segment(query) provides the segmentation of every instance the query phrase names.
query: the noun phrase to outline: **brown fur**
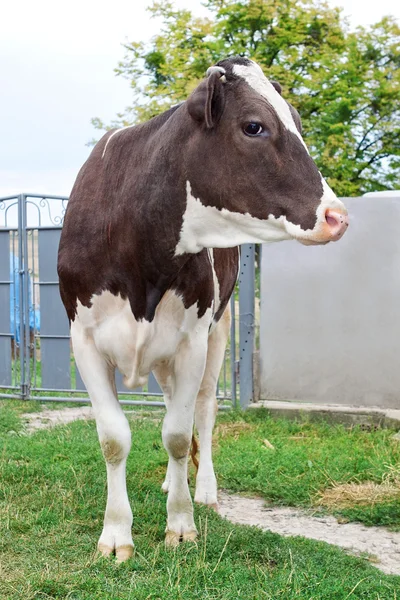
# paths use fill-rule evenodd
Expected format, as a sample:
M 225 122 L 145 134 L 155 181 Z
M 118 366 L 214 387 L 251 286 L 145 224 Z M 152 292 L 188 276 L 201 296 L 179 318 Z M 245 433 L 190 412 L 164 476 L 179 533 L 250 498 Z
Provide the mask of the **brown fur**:
M 193 432 L 192 437 L 190 451 L 190 455 L 195 468 L 197 474 L 199 466 L 199 462 L 197 458 L 198 450 L 198 443 L 195 435 Z
M 197 303 L 200 318 L 213 302 L 213 279 L 207 251 L 175 256 L 187 202 L 186 181 L 190 182 L 193 195 L 205 205 L 267 220 L 270 214 L 277 218 L 283 215 L 306 230 L 315 227 L 316 210 L 323 192 L 319 171 L 296 135 L 284 127 L 274 109 L 241 78 L 234 75 L 233 64 L 247 64 L 247 59 L 234 57 L 218 63 L 226 70 L 223 83 L 217 72 L 204 80 L 186 101 L 145 123 L 119 131 L 114 138 L 109 131 L 97 144 L 77 177 L 67 208 L 59 247 L 58 266 L 61 296 L 70 320 L 76 318 L 77 300 L 89 307 L 92 296 L 105 290 L 129 300 L 134 318 L 152 321 L 157 307 L 166 291 L 175 290 L 182 298 L 186 309 Z M 215 250 L 214 265 L 219 277 L 222 294 L 217 320 L 223 312 L 236 280 L 238 261 L 236 248 Z M 269 134 L 266 138 L 250 139 L 244 135 L 243 128 L 249 120 L 262 122 Z

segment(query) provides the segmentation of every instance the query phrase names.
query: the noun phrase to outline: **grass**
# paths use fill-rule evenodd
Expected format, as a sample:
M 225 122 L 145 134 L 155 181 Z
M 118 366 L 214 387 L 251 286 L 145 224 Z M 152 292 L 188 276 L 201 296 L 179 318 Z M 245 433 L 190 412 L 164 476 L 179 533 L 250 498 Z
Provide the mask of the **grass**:
M 393 431 L 386 429 L 366 431 L 358 427 L 349 430 L 339 425 L 315 424 L 308 421 L 300 422 L 272 419 L 264 410 L 237 415 L 224 415 L 216 445 L 216 461 L 218 466 L 219 484 L 233 491 L 257 494 L 275 504 L 305 507 L 326 507 L 332 513 L 350 520 L 357 520 L 369 525 L 385 525 L 400 531 L 400 442 L 393 439 Z M 354 502 L 344 502 L 349 486 L 353 490 Z M 366 486 L 371 494 L 366 495 Z M 364 501 L 359 502 L 361 493 Z M 268 447 L 269 442 L 275 449 Z
M 195 507 L 196 520 L 200 535 L 198 545 L 184 545 L 173 551 L 164 549 L 165 497 L 159 490 L 166 467 L 166 455 L 161 443 L 160 422 L 151 418 L 132 418 L 133 443 L 128 466 L 128 489 L 134 512 L 133 534 L 137 549 L 132 560 L 119 566 L 96 555 L 95 548 L 101 529 L 105 500 L 105 471 L 93 422 L 79 422 L 26 436 L 21 423 L 19 408 L 8 402 L 0 406 L 1 475 L 0 494 L 0 532 L 1 546 L 0 597 L 6 599 L 137 600 L 159 599 L 172 600 L 254 600 L 312 600 L 333 599 L 395 600 L 400 597 L 400 577 L 385 576 L 363 559 L 348 556 L 342 551 L 326 544 L 300 538 L 286 538 L 254 528 L 234 526 L 207 509 Z M 275 502 L 306 506 L 312 504 L 318 492 L 343 479 L 382 478 L 387 465 L 395 465 L 399 457 L 397 446 L 390 440 L 390 432 L 348 432 L 337 427 L 275 421 L 264 413 L 220 415 L 218 424 L 219 432 L 215 449 L 216 467 L 221 485 L 236 490 L 261 493 Z M 263 443 L 267 438 L 274 450 Z

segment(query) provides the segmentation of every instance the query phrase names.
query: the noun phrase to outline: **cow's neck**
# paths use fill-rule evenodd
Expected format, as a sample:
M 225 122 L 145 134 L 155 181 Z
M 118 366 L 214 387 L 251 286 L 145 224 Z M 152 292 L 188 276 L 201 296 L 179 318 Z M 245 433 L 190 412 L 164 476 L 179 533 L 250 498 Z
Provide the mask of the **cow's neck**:
M 278 241 L 290 238 L 283 226 L 283 217 L 276 218 L 271 215 L 267 221 L 252 216 L 248 213 L 240 212 L 205 204 L 200 198 L 196 198 L 192 190 L 190 181 L 186 181 L 186 206 L 183 217 L 179 240 L 175 250 L 176 257 L 185 253 L 195 253 L 205 248 L 224 248 L 238 246 L 244 243 L 258 243 Z

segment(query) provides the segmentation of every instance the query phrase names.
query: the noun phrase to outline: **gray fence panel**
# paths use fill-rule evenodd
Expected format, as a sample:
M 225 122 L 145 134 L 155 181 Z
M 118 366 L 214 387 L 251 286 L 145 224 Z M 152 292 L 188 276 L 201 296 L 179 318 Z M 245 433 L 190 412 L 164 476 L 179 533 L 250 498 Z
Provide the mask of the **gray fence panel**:
M 8 230 L 0 231 L 0 325 L 0 385 L 4 386 L 12 384 L 12 368 L 11 345 L 10 318 L 10 234 Z
M 255 248 L 254 244 L 246 244 L 241 247 L 239 279 L 239 372 L 240 406 L 244 409 L 249 405 L 253 398 L 253 363 L 254 341 L 254 325 L 255 311 L 254 306 L 255 302 L 254 298 L 255 294 Z
M 86 391 L 86 388 L 84 383 L 80 375 L 78 368 L 76 364 L 76 380 L 75 389 L 79 390 Z
M 162 391 L 153 373 L 150 373 L 148 383 L 148 392 L 154 394 L 162 393 Z
M 142 392 L 142 388 L 140 387 L 136 388 L 133 390 L 126 387 L 123 383 L 123 377 L 119 370 L 117 369 L 116 368 L 115 375 L 115 379 L 116 383 L 117 391 L 121 393 L 126 393 L 133 394 Z
M 71 387 L 69 325 L 65 310 L 60 298 L 59 292 L 57 270 L 57 255 L 61 229 L 57 228 L 39 230 L 38 241 L 39 246 L 40 292 L 40 302 L 41 328 L 40 335 L 42 387 L 53 389 L 67 389 Z
M 400 199 L 363 197 L 344 199 L 350 215 L 349 230 L 339 242 L 320 247 L 305 247 L 295 241 L 263 246 L 262 256 L 260 350 L 261 354 L 261 392 L 263 400 L 269 398 L 372 407 L 400 408 L 400 372 L 399 365 L 400 343 Z

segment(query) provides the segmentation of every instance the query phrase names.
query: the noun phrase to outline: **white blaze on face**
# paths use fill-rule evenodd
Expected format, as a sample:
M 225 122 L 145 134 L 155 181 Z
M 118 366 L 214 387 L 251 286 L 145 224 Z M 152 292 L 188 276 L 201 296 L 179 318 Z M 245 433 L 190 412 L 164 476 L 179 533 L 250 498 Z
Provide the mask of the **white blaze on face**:
M 257 63 L 250 61 L 250 65 L 243 65 L 235 64 L 233 67 L 233 73 L 242 78 L 247 82 L 249 86 L 262 96 L 274 109 L 283 126 L 292 133 L 300 140 L 306 151 L 309 154 L 307 147 L 295 123 L 287 103 L 265 76 L 261 68 Z M 317 221 L 315 227 L 311 230 L 303 230 L 300 225 L 296 225 L 290 222 L 285 219 L 285 228 L 292 238 L 311 238 L 322 228 L 322 224 L 325 223 L 325 214 L 327 209 L 342 211 L 346 211 L 344 204 L 339 200 L 321 175 L 321 179 L 323 190 L 323 195 L 316 211 Z
M 265 76 L 259 65 L 252 61 L 250 65 L 243 65 L 235 64 L 233 67 L 233 73 L 246 81 L 248 85 L 268 101 L 268 102 L 275 110 L 284 127 L 296 135 L 301 142 L 308 154 L 308 150 L 304 142 L 300 133 L 297 128 L 287 103 Z

